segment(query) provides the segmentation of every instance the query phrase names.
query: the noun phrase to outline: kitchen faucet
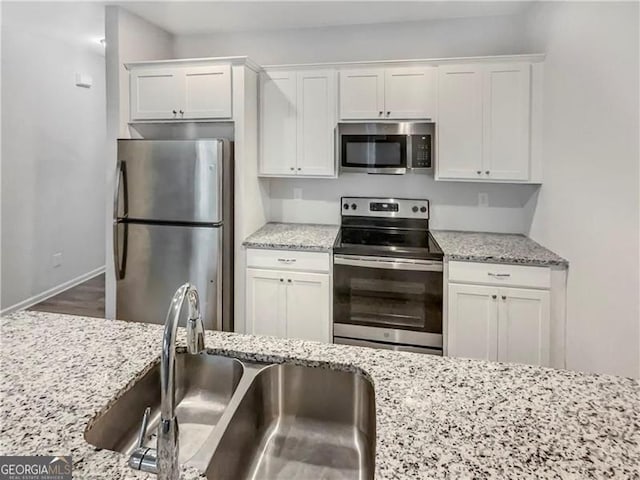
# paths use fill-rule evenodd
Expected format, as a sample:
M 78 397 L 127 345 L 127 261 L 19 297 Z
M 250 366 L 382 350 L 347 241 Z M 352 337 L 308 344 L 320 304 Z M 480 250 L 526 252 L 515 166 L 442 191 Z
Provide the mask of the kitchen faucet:
M 129 466 L 137 470 L 157 473 L 159 480 L 177 480 L 179 476 L 178 456 L 179 452 L 178 431 L 178 423 L 175 413 L 175 348 L 177 329 L 181 311 L 185 298 L 188 302 L 188 316 L 186 328 L 187 349 L 190 354 L 197 354 L 204 351 L 204 328 L 199 305 L 199 296 L 195 287 L 189 283 L 185 283 L 177 290 L 172 299 L 166 319 L 162 345 L 161 364 L 161 414 L 157 437 L 157 448 L 143 447 L 150 414 L 150 407 L 145 410 L 138 438 L 137 446 L 129 460 Z

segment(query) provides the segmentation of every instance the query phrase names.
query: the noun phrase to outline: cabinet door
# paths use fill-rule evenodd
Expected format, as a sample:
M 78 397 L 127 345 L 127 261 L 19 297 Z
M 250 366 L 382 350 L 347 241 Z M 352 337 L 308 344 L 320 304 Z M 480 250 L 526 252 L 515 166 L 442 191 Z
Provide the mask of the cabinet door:
M 184 95 L 181 118 L 189 119 L 208 118 L 232 118 L 232 110 L 231 69 L 230 65 L 210 65 L 212 66 L 189 67 L 183 69 Z
M 260 79 L 260 164 L 259 173 L 265 175 L 296 175 L 296 138 L 297 134 L 296 117 L 296 82 L 297 76 L 295 72 L 271 72 L 261 74 Z
M 330 296 L 329 281 L 329 275 L 325 274 L 301 273 L 287 273 L 286 310 L 286 337 L 325 342 L 331 342 Z
M 248 334 L 286 337 L 285 301 L 286 295 L 285 288 L 285 273 L 281 272 L 248 268 L 246 276 L 246 319 Z
M 528 289 L 502 288 L 499 293 L 498 336 L 498 360 L 505 362 L 515 362 L 528 364 L 549 366 L 550 332 L 550 291 Z
M 130 72 L 130 120 L 161 119 L 176 119 L 181 106 L 181 74 L 179 69 L 135 69 Z
M 482 93 L 482 67 L 478 65 L 459 65 L 455 66 L 442 66 L 438 68 L 437 106 L 438 112 L 437 135 L 437 148 L 438 152 L 436 160 L 437 177 L 445 179 L 481 179 L 484 174 L 482 167 L 483 142 Z
M 436 92 L 437 80 L 436 75 L 437 69 L 433 67 L 405 67 L 405 68 L 385 69 L 385 118 L 402 119 L 428 119 L 435 122 L 436 116 Z
M 466 285 L 450 284 L 448 294 L 448 352 L 450 356 L 463 357 L 487 360 L 497 360 L 497 299 L 498 289 L 493 287 Z
M 297 174 L 302 175 L 330 176 L 335 174 L 334 133 L 336 122 L 335 114 L 336 100 L 335 88 L 336 82 L 336 71 L 320 71 L 299 72 L 297 78 Z
M 484 169 L 490 179 L 524 181 L 529 179 L 530 157 L 530 74 L 531 64 L 515 63 L 507 63 L 500 65 L 485 65 L 484 86 Z
M 373 69 L 371 70 L 346 70 L 340 72 L 340 90 L 339 94 L 340 112 L 340 118 L 344 120 L 357 119 L 379 119 L 383 118 L 384 112 L 384 69 Z

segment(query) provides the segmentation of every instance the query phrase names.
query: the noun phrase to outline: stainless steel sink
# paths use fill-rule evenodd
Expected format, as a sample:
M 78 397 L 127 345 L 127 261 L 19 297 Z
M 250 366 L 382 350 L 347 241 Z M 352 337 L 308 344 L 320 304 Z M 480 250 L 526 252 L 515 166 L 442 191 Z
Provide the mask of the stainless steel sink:
M 183 464 L 197 456 L 200 448 L 211 434 L 231 399 L 242 377 L 243 367 L 241 362 L 232 358 L 205 354 L 193 355 L 183 353 L 176 356 L 176 412 L 179 424 L 179 462 Z M 150 435 L 146 440 L 145 446 L 155 447 L 155 437 L 160 415 L 160 366 L 156 365 L 114 403 L 110 409 L 96 420 L 92 427 L 85 432 L 85 439 L 96 447 L 120 452 L 130 455 L 135 448 L 142 415 L 147 406 L 152 407 L 148 431 Z M 211 452 L 201 452 L 205 459 L 210 458 Z
M 261 364 L 206 354 L 178 354 L 176 358 L 176 410 L 179 427 L 179 463 L 186 464 L 203 472 L 208 480 L 344 479 L 365 480 L 374 479 L 376 430 L 374 386 L 363 374 L 285 364 Z M 135 449 L 141 419 L 146 406 L 152 407 L 145 446 L 155 447 L 155 434 L 160 415 L 160 371 L 159 364 L 141 378 L 133 387 L 116 400 L 108 411 L 101 415 L 85 433 L 86 440 L 97 447 L 129 454 Z
M 208 479 L 271 479 L 373 479 L 375 462 L 375 403 L 373 386 L 362 374 L 283 364 L 270 366 L 258 371 L 235 409 L 214 450 L 213 456 L 205 473 Z

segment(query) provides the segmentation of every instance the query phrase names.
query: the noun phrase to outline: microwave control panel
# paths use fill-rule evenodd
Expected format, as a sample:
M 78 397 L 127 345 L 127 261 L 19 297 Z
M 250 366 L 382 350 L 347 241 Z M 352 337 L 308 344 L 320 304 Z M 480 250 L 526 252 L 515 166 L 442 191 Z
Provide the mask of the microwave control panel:
M 412 168 L 432 168 L 432 149 L 431 134 L 423 134 L 421 135 L 411 135 L 411 148 Z

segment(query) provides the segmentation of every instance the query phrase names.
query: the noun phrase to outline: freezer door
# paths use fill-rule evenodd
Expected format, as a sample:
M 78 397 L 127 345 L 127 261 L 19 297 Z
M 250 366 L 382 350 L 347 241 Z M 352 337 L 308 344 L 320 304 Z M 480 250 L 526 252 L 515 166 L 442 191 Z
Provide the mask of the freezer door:
M 115 202 L 116 217 L 154 221 L 215 224 L 222 222 L 223 174 L 229 155 L 228 141 L 220 140 L 118 140 L 118 189 Z
M 222 264 L 220 255 L 222 238 L 222 227 L 194 227 L 125 223 L 119 223 L 115 228 L 118 245 L 116 258 L 117 298 L 116 318 L 129 321 L 164 324 L 171 299 L 177 289 L 187 281 L 195 285 L 200 295 L 200 304 L 206 329 L 220 330 L 222 325 Z

